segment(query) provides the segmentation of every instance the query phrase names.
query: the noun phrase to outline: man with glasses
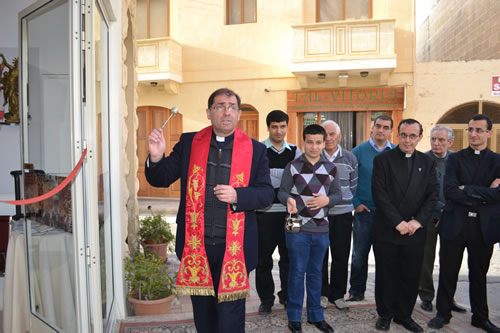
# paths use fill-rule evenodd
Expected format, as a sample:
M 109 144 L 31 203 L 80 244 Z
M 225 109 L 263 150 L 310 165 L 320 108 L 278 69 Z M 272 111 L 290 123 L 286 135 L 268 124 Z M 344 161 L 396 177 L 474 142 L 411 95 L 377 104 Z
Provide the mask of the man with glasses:
M 257 265 L 257 227 L 255 210 L 269 206 L 274 198 L 274 191 L 270 181 L 269 164 L 264 145 L 251 139 L 236 127 L 241 113 L 239 96 L 225 88 L 214 91 L 208 100 L 207 117 L 212 124 L 198 132 L 183 134 L 168 157 L 164 156 L 165 142 L 162 128 L 154 129 L 148 140 L 150 154 L 146 161 L 146 178 L 151 185 L 158 187 L 167 187 L 181 177 L 181 198 L 177 218 L 176 253 L 181 262 L 176 284 L 177 294 L 191 295 L 196 332 L 217 333 L 245 332 L 245 299 L 250 293 L 248 274 Z
M 382 153 L 375 157 L 373 164 L 372 187 L 374 201 L 377 208 L 375 213 L 373 229 L 373 245 L 376 264 L 375 296 L 378 318 L 375 326 L 377 330 L 388 331 L 392 320 L 412 332 L 423 332 L 423 328 L 414 321 L 411 316 L 417 297 L 420 273 L 423 259 L 426 231 L 438 198 L 439 188 L 434 161 L 415 149 L 422 136 L 423 130 L 421 124 L 413 119 L 403 119 L 398 126 L 399 145 L 395 149 Z
M 500 155 L 495 153 L 488 149 L 488 140 L 491 136 L 492 122 L 488 117 L 482 114 L 477 114 L 468 122 L 468 131 L 469 147 L 451 155 L 448 160 L 444 181 L 444 190 L 446 201 L 438 228 L 440 239 L 440 266 L 439 283 L 436 302 L 437 314 L 427 325 L 432 328 L 439 329 L 450 322 L 453 305 L 453 298 L 456 290 L 459 272 L 465 247 L 468 253 L 469 283 L 469 291 L 472 316 L 471 325 L 480 328 L 489 333 L 499 333 L 500 329 L 489 320 L 489 311 L 487 301 L 486 276 L 488 271 L 494 244 L 500 240 L 500 224 L 498 219 L 500 215 Z
M 352 150 L 358 162 L 358 183 L 356 192 L 353 198 L 353 204 L 355 212 L 352 232 L 353 238 L 353 246 L 351 262 L 351 268 L 349 296 L 346 301 L 360 301 L 364 300 L 368 270 L 368 258 L 372 243 L 372 236 L 373 220 L 375 212 L 375 205 L 372 195 L 372 177 L 373 161 L 374 157 L 384 151 L 389 150 L 396 146 L 389 141 L 392 132 L 393 124 L 393 119 L 384 114 L 375 118 L 373 125 L 371 129 L 372 133 L 370 140 L 360 144 Z

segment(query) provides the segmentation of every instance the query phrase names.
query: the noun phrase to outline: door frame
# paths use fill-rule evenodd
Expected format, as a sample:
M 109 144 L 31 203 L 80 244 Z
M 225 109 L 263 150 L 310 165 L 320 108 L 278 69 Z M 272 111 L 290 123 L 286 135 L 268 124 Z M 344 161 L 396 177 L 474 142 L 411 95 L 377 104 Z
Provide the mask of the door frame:
M 68 3 L 69 36 L 75 37 L 69 39 L 68 43 L 70 63 L 68 74 L 69 80 L 70 104 L 72 108 L 70 113 L 71 139 L 71 162 L 74 166 L 79 159 L 85 147 L 82 141 L 81 120 L 74 116 L 82 113 L 81 81 L 82 77 L 81 70 L 82 66 L 80 50 L 81 44 L 81 15 L 80 11 L 82 7 L 80 1 L 58 0 L 39 0 L 20 12 L 18 16 L 20 57 L 19 62 L 19 81 L 20 115 L 24 120 L 29 109 L 26 94 L 28 88 L 27 65 L 28 46 L 27 42 L 27 23 L 24 19 L 47 6 L 56 6 L 65 2 Z M 74 179 L 72 187 L 73 237 L 73 249 L 75 265 L 75 290 L 78 331 L 89 331 L 88 322 L 89 315 L 87 303 L 88 287 L 86 281 L 87 272 L 86 268 L 85 243 L 83 191 L 83 172 L 79 172 Z M 30 317 L 32 331 L 41 333 L 57 331 L 50 324 L 46 323 L 43 318 L 34 313 L 32 309 L 33 303 L 30 301 Z M 27 121 L 23 121 L 21 129 L 23 142 L 28 142 L 28 132 Z M 23 160 L 28 157 L 28 151 L 22 142 L 21 147 Z M 25 228 L 25 233 L 28 247 L 30 235 Z M 34 297 L 30 287 L 30 300 Z M 24 189 L 24 183 L 21 187 L 22 193 Z
M 100 17 L 105 21 L 108 28 L 108 59 L 112 57 L 121 57 L 121 48 L 113 49 L 116 44 L 121 45 L 121 31 L 118 24 L 114 24 L 112 33 L 110 25 L 114 17 L 110 0 L 39 0 L 20 12 L 18 16 L 20 57 L 19 58 L 19 86 L 20 114 L 23 119 L 29 110 L 27 98 L 28 76 L 27 56 L 28 52 L 27 26 L 29 17 L 40 10 L 39 15 L 43 15 L 44 7 L 67 3 L 68 9 L 68 44 L 69 66 L 68 70 L 71 138 L 70 151 L 72 165 L 76 165 L 86 147 L 88 151 L 81 169 L 77 174 L 71 186 L 73 223 L 73 254 L 75 281 L 75 306 L 78 332 L 103 332 L 100 280 L 99 237 L 99 223 L 92 223 L 97 221 L 98 213 L 97 201 L 98 199 L 97 182 L 91 181 L 97 179 L 97 141 L 94 87 L 95 75 L 94 10 L 100 9 Z M 123 288 L 122 242 L 120 216 L 120 187 L 121 171 L 110 172 L 110 192 L 115 193 L 111 198 L 110 206 L 113 228 L 118 231 L 110 235 L 112 244 L 110 262 L 113 271 L 112 280 L 114 296 L 107 319 L 110 324 L 105 329 L 113 332 L 116 320 L 125 317 L 125 294 Z M 109 112 L 109 128 L 108 139 L 110 147 L 121 147 L 120 114 Z M 32 331 L 41 333 L 58 331 L 32 310 L 30 304 L 30 323 Z M 109 149 L 109 170 L 121 170 L 121 149 Z M 107 91 L 108 110 L 114 108 L 119 109 L 119 90 L 112 90 L 108 80 Z M 22 154 L 23 160 L 29 156 L 27 144 L 28 132 L 27 120 L 21 123 Z M 121 82 L 121 67 L 108 62 L 108 78 L 112 77 Z M 27 243 L 31 235 L 25 232 Z M 115 185 L 115 191 L 111 191 L 111 184 Z

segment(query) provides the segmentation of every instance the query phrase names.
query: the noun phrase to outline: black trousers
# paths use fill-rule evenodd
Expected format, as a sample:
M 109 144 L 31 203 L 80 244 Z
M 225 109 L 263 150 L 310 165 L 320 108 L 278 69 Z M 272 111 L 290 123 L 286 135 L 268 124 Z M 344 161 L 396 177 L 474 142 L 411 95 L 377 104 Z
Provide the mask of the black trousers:
M 328 274 L 328 262 L 329 258 L 327 249 L 323 263 L 322 280 L 322 296 L 327 296 L 330 302 L 343 298 L 347 290 L 348 265 L 351 243 L 352 226 L 354 218 L 352 212 L 328 217 L 329 226 L 330 249 L 332 260 L 330 270 L 330 280 Z
M 435 291 L 433 279 L 433 271 L 434 267 L 435 257 L 437 238 L 437 233 L 435 223 L 429 222 L 427 225 L 425 246 L 424 247 L 424 256 L 420 278 L 419 289 L 418 295 L 422 301 L 427 301 L 432 302 L 435 295 Z
M 406 320 L 410 318 L 416 301 L 418 290 L 420 274 L 423 259 L 424 247 L 423 243 L 404 245 L 392 244 L 374 240 L 373 246 L 376 263 L 375 296 L 377 311 L 378 315 L 383 318 L 388 319 L 396 318 L 402 320 Z
M 245 299 L 241 299 L 235 301 L 218 303 L 217 297 L 209 296 L 191 296 L 195 326 L 198 333 L 222 333 L 245 332 Z M 216 245 L 205 245 L 208 260 L 214 284 L 215 292 L 217 294 L 221 272 L 225 249 L 225 244 L 218 244 Z
M 256 269 L 256 289 L 262 303 L 268 303 L 273 304 L 275 298 L 274 294 L 275 288 L 274 281 L 272 276 L 273 260 L 272 255 L 276 247 L 278 247 L 280 258 L 278 263 L 281 287 L 281 291 L 277 293 L 280 300 L 288 300 L 288 273 L 289 263 L 288 250 L 286 246 L 284 225 L 287 214 L 284 212 L 279 212 L 265 213 L 257 212 L 258 234 L 258 263 Z
M 451 309 L 457 285 L 459 271 L 463 256 L 464 249 L 467 248 L 468 254 L 469 282 L 469 295 L 472 313 L 475 318 L 479 320 L 484 320 L 489 318 L 489 312 L 487 302 L 487 298 L 486 277 L 489 267 L 493 249 L 493 245 L 485 245 L 482 235 L 480 223 L 478 218 L 467 218 L 464 222 L 463 229 L 455 239 L 450 240 L 440 237 L 440 266 L 439 283 L 436 302 L 436 307 L 439 315 L 447 318 L 451 318 Z

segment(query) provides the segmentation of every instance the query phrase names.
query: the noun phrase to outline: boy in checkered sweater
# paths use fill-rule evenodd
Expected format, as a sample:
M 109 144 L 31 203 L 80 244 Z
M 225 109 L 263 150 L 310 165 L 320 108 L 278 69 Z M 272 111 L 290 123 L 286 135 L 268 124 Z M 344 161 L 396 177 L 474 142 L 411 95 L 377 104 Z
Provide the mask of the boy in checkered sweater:
M 303 132 L 304 146 L 304 153 L 299 157 L 288 164 L 284 171 L 278 197 L 280 201 L 287 206 L 288 213 L 297 214 L 301 220 L 302 225 L 300 231 L 296 233 L 286 233 L 286 241 L 289 254 L 288 305 L 287 309 L 288 321 L 288 328 L 293 332 L 301 332 L 301 317 L 304 294 L 304 276 L 306 277 L 307 295 L 307 321 L 323 332 L 333 332 L 333 328 L 324 320 L 323 309 L 320 304 L 322 276 L 322 266 L 325 253 L 329 246 L 328 221 L 328 210 L 341 200 L 341 190 L 339 181 L 336 177 L 336 166 L 322 155 L 322 151 L 325 145 L 326 132 L 322 126 L 314 124 L 306 127 Z

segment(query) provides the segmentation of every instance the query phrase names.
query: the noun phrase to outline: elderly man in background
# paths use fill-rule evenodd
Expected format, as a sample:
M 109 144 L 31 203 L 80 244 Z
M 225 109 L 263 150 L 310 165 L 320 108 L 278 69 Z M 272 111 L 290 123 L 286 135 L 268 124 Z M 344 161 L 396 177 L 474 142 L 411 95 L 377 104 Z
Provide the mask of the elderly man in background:
M 437 233 L 436 228 L 438 224 L 442 209 L 445 205 L 445 201 L 443 187 L 443 180 L 445 172 L 446 164 L 448 157 L 451 152 L 449 148 L 453 145 L 454 139 L 453 129 L 445 126 L 435 126 L 431 131 L 431 150 L 425 153 L 434 161 L 440 186 L 439 198 L 435 209 L 432 216 L 433 228 L 431 223 L 427 229 L 426 241 L 424 251 L 424 257 L 420 279 L 419 290 L 419 296 L 422 301 L 420 307 L 425 311 L 431 312 L 433 308 L 432 302 L 434 298 L 435 292 L 433 281 L 433 274 L 437 237 Z M 454 303 L 451 311 L 462 312 L 466 312 L 466 310 Z
M 321 305 L 326 308 L 329 302 L 333 303 L 340 310 L 346 310 L 350 308 L 343 298 L 347 291 L 348 268 L 348 263 L 350 251 L 353 216 L 353 206 L 352 201 L 353 197 L 356 192 L 358 176 L 358 165 L 356 157 L 349 151 L 342 149 L 339 143 L 342 136 L 340 128 L 338 124 L 330 119 L 322 123 L 322 125 L 326 132 L 326 139 L 323 154 L 328 160 L 334 163 L 337 169 L 337 176 L 340 181 L 342 200 L 333 207 L 329 209 L 328 215 L 329 225 L 330 248 L 332 259 L 330 270 L 330 281 L 328 270 L 328 249 L 326 253 L 323 264 L 322 289 Z

